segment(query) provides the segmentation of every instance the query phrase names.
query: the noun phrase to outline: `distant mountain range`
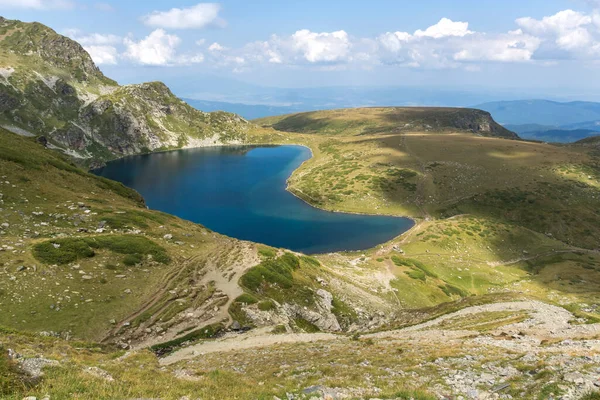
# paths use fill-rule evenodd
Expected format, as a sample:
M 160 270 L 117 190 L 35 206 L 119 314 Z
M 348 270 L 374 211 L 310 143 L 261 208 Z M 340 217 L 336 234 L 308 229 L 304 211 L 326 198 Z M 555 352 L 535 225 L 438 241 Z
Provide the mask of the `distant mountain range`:
M 600 135 L 600 103 L 575 101 L 563 103 L 545 100 L 521 100 L 517 101 L 505 101 L 485 103 L 473 107 L 490 112 L 496 121 L 502 124 L 508 129 L 517 133 L 525 139 L 567 143 L 577 141 L 592 136 Z
M 224 111 L 237 114 L 249 120 L 267 117 L 268 116 L 276 116 L 314 110 L 314 108 L 297 106 L 280 106 L 253 104 L 233 103 L 215 101 L 190 99 L 184 98 L 185 101 L 194 108 L 207 112 Z

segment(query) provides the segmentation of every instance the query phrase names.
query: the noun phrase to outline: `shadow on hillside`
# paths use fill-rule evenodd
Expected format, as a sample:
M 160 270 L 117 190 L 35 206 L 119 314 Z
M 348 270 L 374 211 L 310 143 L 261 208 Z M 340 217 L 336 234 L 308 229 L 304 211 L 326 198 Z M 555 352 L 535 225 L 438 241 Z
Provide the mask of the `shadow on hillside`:
M 376 145 L 381 149 L 399 150 L 409 156 L 387 155 L 386 163 L 400 167 L 417 169 L 426 175 L 426 182 L 429 190 L 419 194 L 422 205 L 433 218 L 444 219 L 466 214 L 485 220 L 525 228 L 543 235 L 558 247 L 570 246 L 585 249 L 576 259 L 563 259 L 542 258 L 541 263 L 523 264 L 533 275 L 534 280 L 545 286 L 568 293 L 575 293 L 600 289 L 600 263 L 596 262 L 597 255 L 589 250 L 600 249 L 600 190 L 589 183 L 566 179 L 554 167 L 556 162 L 547 155 L 555 151 L 563 151 L 558 148 L 539 148 L 541 153 L 532 151 L 534 144 L 511 141 L 486 139 L 474 143 L 472 151 L 476 155 L 477 167 L 482 170 L 470 187 L 466 176 L 460 176 L 461 169 L 457 165 L 466 165 L 465 170 L 470 170 L 468 159 L 457 160 L 451 146 L 431 150 L 422 144 L 441 143 L 433 141 L 421 142 L 420 151 L 427 151 L 427 161 L 423 162 L 419 157 L 425 158 L 424 153 L 414 154 L 407 149 L 402 137 L 398 135 L 393 137 L 364 139 L 352 144 Z M 509 230 L 485 239 L 485 245 L 501 260 L 509 261 L 525 250 L 528 255 L 531 250 L 526 243 L 515 242 L 514 232 Z M 446 178 L 462 181 L 455 198 L 439 203 L 424 198 L 444 189 L 444 178 L 431 166 L 447 164 L 453 166 L 457 176 Z M 564 271 L 555 277 L 562 285 L 552 284 L 553 280 L 542 272 L 545 266 L 564 265 L 572 274 L 571 278 Z M 382 193 L 390 202 L 401 203 L 406 200 L 400 192 L 391 191 Z M 589 169 L 597 172 L 596 178 L 600 180 L 600 166 L 592 159 L 588 159 Z M 489 141 L 496 144 L 493 152 L 480 145 Z M 514 151 L 522 151 L 523 155 L 517 160 L 512 156 Z M 496 165 L 503 166 L 503 171 L 489 167 Z M 510 156 L 498 157 L 503 151 Z M 459 145 L 470 145 L 464 139 Z M 503 179 L 493 181 L 501 173 Z M 496 187 L 488 182 L 500 182 Z

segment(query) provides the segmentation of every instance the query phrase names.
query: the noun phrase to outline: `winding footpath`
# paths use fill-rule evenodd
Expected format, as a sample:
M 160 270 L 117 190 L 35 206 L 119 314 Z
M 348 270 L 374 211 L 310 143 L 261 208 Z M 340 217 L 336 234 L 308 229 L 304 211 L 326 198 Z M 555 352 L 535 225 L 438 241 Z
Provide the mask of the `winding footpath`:
M 575 318 L 573 314 L 563 308 L 532 300 L 526 301 L 498 303 L 471 307 L 452 313 L 444 315 L 427 322 L 401 329 L 362 335 L 365 339 L 408 338 L 417 340 L 432 341 L 446 340 L 449 336 L 462 337 L 472 336 L 473 331 L 456 331 L 435 329 L 439 324 L 452 319 L 472 316 L 479 313 L 512 311 L 517 312 L 528 312 L 529 318 L 525 321 L 504 326 L 491 333 L 496 334 L 500 333 L 526 335 L 534 337 L 538 343 L 543 339 L 551 338 L 558 339 L 571 339 L 584 336 L 600 335 L 600 324 L 578 325 L 570 324 Z M 168 365 L 198 357 L 204 354 L 260 348 L 283 344 L 304 343 L 335 340 L 344 341 L 351 340 L 349 336 L 326 333 L 305 333 L 273 335 L 268 333 L 267 328 L 263 328 L 244 334 L 231 333 L 221 338 L 196 344 L 180 350 L 160 360 L 161 365 Z

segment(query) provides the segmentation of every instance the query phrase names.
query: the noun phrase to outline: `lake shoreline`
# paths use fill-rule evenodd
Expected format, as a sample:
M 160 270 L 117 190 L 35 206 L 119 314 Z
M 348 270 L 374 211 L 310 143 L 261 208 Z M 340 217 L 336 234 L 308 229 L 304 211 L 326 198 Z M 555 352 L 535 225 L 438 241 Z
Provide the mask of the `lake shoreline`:
M 124 157 L 92 171 L 94 174 L 118 181 L 140 192 L 151 209 L 162 211 L 199 224 L 221 234 L 240 240 L 251 241 L 310 254 L 323 254 L 337 252 L 367 251 L 395 240 L 413 229 L 417 224 L 416 219 L 396 215 L 328 210 L 313 204 L 291 189 L 290 179 L 303 165 L 315 157 L 313 149 L 307 145 L 294 143 L 270 143 L 266 144 L 235 144 L 187 149 L 177 149 Z M 187 198 L 178 196 L 176 202 L 165 193 L 188 193 Z M 148 158 L 153 154 L 162 154 L 173 153 L 166 158 Z M 245 157 L 252 149 L 258 151 L 253 157 Z M 189 203 L 190 199 L 196 199 L 198 203 Z M 198 180 L 201 175 L 207 178 Z

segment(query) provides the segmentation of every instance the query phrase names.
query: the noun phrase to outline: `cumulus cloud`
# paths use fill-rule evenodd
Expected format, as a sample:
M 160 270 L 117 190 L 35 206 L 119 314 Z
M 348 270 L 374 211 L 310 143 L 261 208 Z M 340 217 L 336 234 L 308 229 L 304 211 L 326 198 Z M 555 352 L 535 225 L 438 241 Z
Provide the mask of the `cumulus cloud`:
M 64 34 L 81 44 L 90 55 L 95 63 L 99 65 L 108 64 L 112 65 L 117 64 L 118 56 L 118 51 L 115 46 L 121 43 L 123 39 L 117 35 L 96 33 L 86 34 L 77 29 L 69 29 L 64 32 Z
M 33 9 L 37 10 L 60 9 L 69 9 L 74 8 L 75 4 L 73 1 L 67 0 L 0 0 L 0 8 L 12 8 Z
M 174 29 L 198 29 L 213 25 L 223 25 L 224 21 L 219 18 L 220 5 L 216 3 L 200 3 L 191 7 L 182 9 L 178 8 L 173 8 L 168 11 L 155 11 L 147 16 L 142 17 L 142 21 L 148 26 Z
M 228 67 L 239 72 L 258 65 L 273 64 L 317 68 L 329 70 L 351 67 L 374 68 L 381 64 L 417 68 L 462 68 L 472 71 L 480 70 L 483 63 L 497 63 L 536 62 L 545 65 L 567 59 L 579 59 L 591 62 L 600 61 L 600 10 L 585 12 L 566 10 L 540 19 L 525 17 L 516 20 L 514 30 L 503 33 L 486 33 L 469 29 L 469 23 L 442 18 L 436 23 L 410 33 L 402 30 L 383 33 L 375 37 L 356 38 L 343 30 L 328 32 L 316 32 L 306 29 L 297 30 L 289 35 L 273 35 L 265 40 L 252 42 L 235 49 L 218 42 L 208 43 L 202 38 L 194 43 L 206 49 L 205 54 L 181 54 L 182 40 L 159 27 L 140 41 L 129 37 L 123 40 L 113 35 L 71 33 L 72 37 L 82 43 L 99 63 L 114 63 L 121 57 L 140 64 L 168 66 L 204 62 L 216 68 Z M 177 28 L 199 28 L 218 22 L 219 5 L 211 3 L 200 3 L 193 7 L 150 14 L 143 20 L 149 25 Z M 113 47 L 125 45 L 125 51 L 119 55 Z
M 113 65 L 117 64 L 118 52 L 116 48 L 112 46 L 91 45 L 89 46 L 84 46 L 84 48 L 90 55 L 93 61 L 98 65 Z
M 531 60 L 535 52 L 539 47 L 540 43 L 539 39 L 530 35 L 526 35 L 519 31 L 514 31 L 507 34 L 490 36 L 483 34 L 474 36 L 470 40 L 462 42 L 457 47 L 462 48 L 452 56 L 455 61 L 487 61 L 510 62 L 522 62 Z
M 157 29 L 151 33 L 145 38 L 137 42 L 131 38 L 125 38 L 124 42 L 126 49 L 122 56 L 134 62 L 146 65 L 163 66 L 200 63 L 204 61 L 204 57 L 202 54 L 184 55 L 177 54 L 177 48 L 181 43 L 181 39 L 175 35 L 169 34 L 162 29 Z
M 590 15 L 572 10 L 563 10 L 554 15 L 545 17 L 540 20 L 529 17 L 519 18 L 516 22 L 522 31 L 537 37 L 543 42 L 538 55 L 542 59 L 591 58 L 600 57 L 600 18 L 597 11 Z
M 539 40 L 520 31 L 516 31 L 498 35 L 492 35 L 471 31 L 467 22 L 456 22 L 443 17 L 437 24 L 431 26 L 424 30 L 417 30 L 412 34 L 405 32 L 388 32 L 377 37 L 376 42 L 379 47 L 379 62 L 386 64 L 391 64 L 412 67 L 437 68 L 453 68 L 460 67 L 462 63 L 481 61 L 512 62 L 529 61 L 539 45 Z M 468 69 L 473 69 L 472 65 L 466 65 Z
M 117 44 L 122 42 L 122 38 L 119 36 L 111 34 L 104 34 L 96 33 L 86 34 L 81 31 L 77 29 L 68 29 L 63 33 L 68 36 L 82 45 L 112 45 Z
M 329 33 L 325 32 L 321 33 L 316 33 L 305 29 L 296 32 L 291 37 L 292 46 L 294 50 L 299 51 L 306 60 L 311 63 L 316 63 L 323 62 L 327 63 L 336 62 L 346 59 L 350 53 L 351 43 L 348 34 L 342 30 Z
M 435 39 L 452 36 L 462 37 L 474 33 L 468 30 L 469 22 L 455 22 L 447 18 L 442 18 L 438 23 L 429 27 L 425 30 L 417 30 L 414 34 L 414 36 L 419 37 L 430 37 Z
M 225 50 L 225 47 L 221 46 L 219 43 L 215 42 L 209 46 L 208 49 L 210 51 L 221 51 Z

